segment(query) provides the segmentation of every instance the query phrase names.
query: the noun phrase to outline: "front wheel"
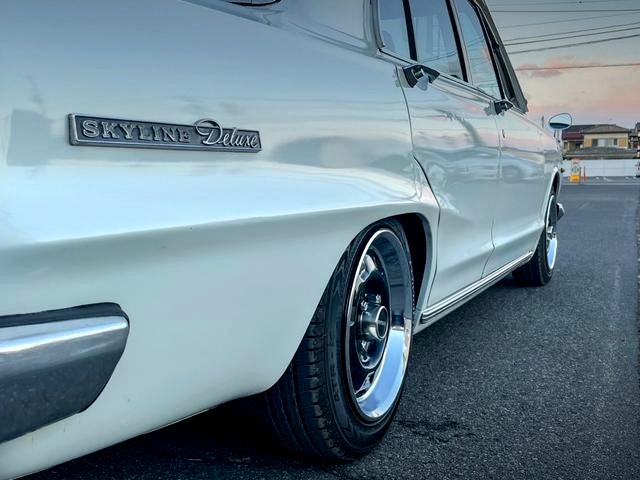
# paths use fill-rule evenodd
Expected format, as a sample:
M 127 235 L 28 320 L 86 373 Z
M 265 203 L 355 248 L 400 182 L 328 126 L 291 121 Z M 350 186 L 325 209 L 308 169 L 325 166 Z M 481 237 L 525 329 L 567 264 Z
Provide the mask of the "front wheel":
M 558 209 L 555 189 L 552 189 L 547 205 L 545 217 L 545 227 L 541 235 L 536 249 L 532 258 L 525 264 L 513 271 L 513 276 L 518 284 L 531 286 L 542 286 L 547 284 L 551 280 L 556 263 L 558 247 L 557 227 L 558 215 Z
M 392 421 L 403 389 L 412 338 L 413 296 L 413 275 L 406 236 L 397 221 L 382 221 L 368 228 L 351 243 L 333 274 L 294 358 L 282 377 L 263 397 L 268 430 L 287 447 L 298 452 L 332 460 L 350 460 L 371 450 L 381 439 Z

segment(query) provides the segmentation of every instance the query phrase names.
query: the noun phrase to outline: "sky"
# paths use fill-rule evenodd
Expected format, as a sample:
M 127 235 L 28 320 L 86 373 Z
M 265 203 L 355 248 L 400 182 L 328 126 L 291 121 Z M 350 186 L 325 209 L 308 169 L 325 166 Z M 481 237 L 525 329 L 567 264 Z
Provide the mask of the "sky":
M 628 66 L 612 66 L 623 64 L 640 64 L 640 0 L 486 0 L 529 103 L 530 117 L 536 119 L 547 118 L 556 113 L 567 112 L 573 115 L 574 124 L 613 123 L 631 129 L 640 119 L 640 65 Z M 599 41 L 615 37 L 631 37 L 604 42 Z

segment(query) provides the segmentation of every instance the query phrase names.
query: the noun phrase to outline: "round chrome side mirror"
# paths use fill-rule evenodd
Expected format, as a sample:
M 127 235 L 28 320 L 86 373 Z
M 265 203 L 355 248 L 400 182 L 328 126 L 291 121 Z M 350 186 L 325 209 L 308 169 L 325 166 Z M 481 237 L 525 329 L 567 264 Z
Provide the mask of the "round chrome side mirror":
M 549 120 L 549 127 L 555 130 L 564 130 L 572 126 L 572 116 L 567 113 L 563 113 L 552 116 Z

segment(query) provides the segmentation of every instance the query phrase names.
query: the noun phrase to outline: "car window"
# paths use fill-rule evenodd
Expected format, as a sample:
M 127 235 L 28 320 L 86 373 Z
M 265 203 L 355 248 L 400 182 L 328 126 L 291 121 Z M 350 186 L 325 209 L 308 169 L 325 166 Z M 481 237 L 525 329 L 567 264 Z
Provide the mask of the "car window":
M 406 18 L 403 4 L 403 0 L 379 0 L 379 4 L 378 8 L 379 12 L 380 31 L 385 50 L 395 54 L 402 58 L 411 59 Z
M 501 98 L 502 96 L 499 83 L 481 22 L 476 9 L 468 0 L 456 0 L 456 8 L 457 10 L 464 43 L 468 57 L 472 83 L 477 87 L 495 98 Z
M 449 11 L 446 0 L 411 0 L 410 4 L 418 62 L 444 73 L 463 79 L 461 62 Z

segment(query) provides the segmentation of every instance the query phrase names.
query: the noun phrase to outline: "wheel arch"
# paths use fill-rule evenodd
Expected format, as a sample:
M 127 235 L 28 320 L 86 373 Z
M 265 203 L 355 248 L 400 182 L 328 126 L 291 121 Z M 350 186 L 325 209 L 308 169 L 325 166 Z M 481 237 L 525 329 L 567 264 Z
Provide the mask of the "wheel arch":
M 409 254 L 411 261 L 413 271 L 414 283 L 414 300 L 415 316 L 414 321 L 418 322 L 420 315 L 421 307 L 428 294 L 428 288 L 431 283 L 435 269 L 435 244 L 434 242 L 435 234 L 429 221 L 424 215 L 416 212 L 408 212 L 378 219 L 360 231 L 363 231 L 369 228 L 374 224 L 388 220 L 394 220 L 398 222 L 405 234 L 409 248 Z M 356 238 L 354 237 L 351 242 Z
M 561 175 L 559 171 L 555 171 L 554 177 L 552 183 L 553 188 L 557 195 L 558 191 L 559 193 L 561 182 Z
M 539 214 L 539 219 L 541 226 L 544 221 L 544 216 L 546 212 L 547 201 L 552 191 L 554 191 L 557 197 L 559 193 L 561 186 L 561 173 L 558 168 L 554 168 L 552 173 L 550 176 L 551 178 L 547 180 L 546 194 L 542 201 L 540 205 Z
M 426 292 L 432 270 L 433 258 L 433 241 L 432 230 L 427 219 L 418 213 L 408 213 L 392 217 L 399 221 L 406 235 L 409 246 L 409 252 L 412 264 L 414 277 L 414 300 L 416 308 L 419 305 Z

